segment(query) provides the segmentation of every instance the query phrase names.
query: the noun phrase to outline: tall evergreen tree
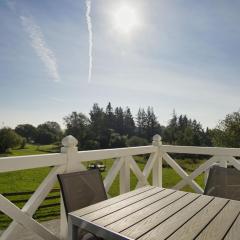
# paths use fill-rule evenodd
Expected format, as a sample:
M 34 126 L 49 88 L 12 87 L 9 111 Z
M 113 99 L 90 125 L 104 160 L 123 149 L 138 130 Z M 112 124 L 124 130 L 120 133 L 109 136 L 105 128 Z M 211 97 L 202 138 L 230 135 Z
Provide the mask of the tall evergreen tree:
M 138 136 L 145 138 L 146 138 L 146 131 L 145 133 L 146 125 L 146 113 L 144 109 L 143 108 L 139 108 L 137 115 L 137 132 Z
M 104 124 L 104 120 L 105 114 L 102 108 L 99 107 L 97 103 L 94 103 L 94 104 L 91 110 L 90 111 L 89 116 L 90 114 L 90 124 L 91 134 L 94 139 L 99 141 L 101 137 L 103 131 L 105 127 Z
M 114 121 L 114 128 L 115 132 L 119 133 L 121 135 L 125 134 L 124 133 L 124 116 L 123 109 L 120 107 L 116 107 L 115 109 L 114 116 L 115 114 Z
M 153 135 L 162 133 L 161 132 L 160 125 L 154 112 L 153 108 L 149 106 L 147 109 L 146 115 L 146 119 L 145 134 L 149 142 L 150 140 L 151 142 Z
M 163 136 L 163 140 L 168 143 L 171 144 L 176 144 L 177 138 L 177 124 L 178 126 L 177 119 L 178 121 L 177 116 L 175 111 L 174 109 L 172 116 L 172 118 L 170 119 L 168 124 L 166 128 L 165 129 Z
M 124 135 L 128 135 L 130 137 L 134 135 L 135 131 L 135 124 L 131 111 L 129 107 L 128 106 L 124 112 Z
M 114 122 L 115 118 L 112 106 L 110 102 L 109 102 L 106 108 L 105 113 L 105 127 L 108 129 L 114 129 Z

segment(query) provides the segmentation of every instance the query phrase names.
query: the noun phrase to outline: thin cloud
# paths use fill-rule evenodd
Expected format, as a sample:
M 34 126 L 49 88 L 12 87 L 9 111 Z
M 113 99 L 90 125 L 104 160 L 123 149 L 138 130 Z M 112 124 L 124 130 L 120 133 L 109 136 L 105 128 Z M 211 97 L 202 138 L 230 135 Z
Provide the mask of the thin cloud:
M 92 74 L 93 59 L 92 57 L 93 41 L 92 25 L 90 13 L 91 13 L 91 0 L 86 0 L 86 18 L 88 30 L 89 36 L 89 67 L 88 82 L 91 82 Z
M 60 76 L 58 70 L 57 60 L 55 56 L 53 51 L 48 47 L 44 38 L 44 36 L 40 28 L 34 21 L 32 18 L 24 16 L 20 16 L 21 22 L 25 30 L 28 34 L 30 39 L 31 39 L 31 44 L 36 53 L 41 60 L 45 66 L 48 72 L 50 77 L 56 82 L 60 81 Z

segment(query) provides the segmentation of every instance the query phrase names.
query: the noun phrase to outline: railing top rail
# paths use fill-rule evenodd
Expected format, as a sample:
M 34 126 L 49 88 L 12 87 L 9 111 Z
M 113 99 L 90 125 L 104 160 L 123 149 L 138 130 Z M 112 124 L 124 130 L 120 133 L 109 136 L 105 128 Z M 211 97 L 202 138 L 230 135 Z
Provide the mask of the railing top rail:
M 157 151 L 157 147 L 156 147 L 152 145 L 148 145 L 150 146 L 131 147 L 124 148 L 104 149 L 99 150 L 83 151 L 79 151 L 77 154 L 77 160 L 85 161 L 96 160 L 100 160 L 112 158 L 116 158 L 128 156 L 138 155 L 152 153 Z
M 240 155 L 240 148 L 211 147 L 184 146 L 166 145 L 147 145 L 149 146 L 131 147 L 123 148 L 107 149 L 84 151 L 78 151 L 78 153 L 76 149 L 75 161 L 80 161 L 82 162 L 94 160 L 102 160 L 106 159 L 137 155 L 152 153 L 156 152 L 159 146 L 161 151 L 171 153 L 191 154 L 208 155 L 230 156 L 239 157 Z M 62 153 L 58 153 L 37 155 L 20 156 L 10 157 L 6 157 L 0 158 L 0 172 L 4 172 L 21 170 L 26 169 L 36 168 L 52 166 L 57 166 L 66 164 L 67 158 L 66 154 Z
M 217 147 L 207 147 L 189 146 L 185 146 L 167 145 L 161 145 L 160 148 L 163 152 L 174 153 L 192 154 L 207 155 L 212 155 L 231 156 L 236 156 L 236 157 L 240 156 L 240 148 L 235 148 Z
M 0 172 L 16 171 L 19 170 L 36 168 L 62 165 L 66 164 L 66 155 L 62 153 L 55 153 L 51 154 L 32 155 L 24 156 L 4 157 L 0 158 Z M 79 151 L 77 152 L 75 161 L 83 161 L 100 160 L 112 158 L 117 158 L 132 155 L 137 155 L 151 153 L 156 151 L 157 147 L 151 145 L 147 146 L 135 147 L 126 148 L 104 149 L 99 150 L 83 151 Z
M 44 167 L 53 166 L 57 166 L 66 164 L 66 155 L 65 155 L 61 153 L 54 153 L 52 154 L 32 155 L 24 156 L 8 157 L 4 157 L 0 158 L 0 173 L 3 172 L 14 171 L 28 169 Z

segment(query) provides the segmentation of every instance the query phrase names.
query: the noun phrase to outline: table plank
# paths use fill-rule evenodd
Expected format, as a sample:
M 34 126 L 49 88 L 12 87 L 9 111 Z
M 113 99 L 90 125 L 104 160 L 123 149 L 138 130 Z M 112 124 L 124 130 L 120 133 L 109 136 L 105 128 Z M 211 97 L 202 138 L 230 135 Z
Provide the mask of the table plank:
M 153 223 L 150 232 L 148 229 L 148 232 L 140 237 L 139 240 L 151 240 L 156 239 L 160 240 L 165 239 L 171 235 L 174 232 L 183 224 L 189 220 L 192 217 L 199 211 L 206 206 L 209 202 L 213 200 L 213 197 L 205 196 L 197 196 L 199 197 L 186 206 L 179 211 L 175 211 L 175 214 L 173 215 L 165 221 L 160 222 L 160 224 L 156 225 L 155 220 Z M 188 195 L 192 196 L 192 193 Z
M 183 197 L 188 194 L 180 191 L 178 191 L 174 193 L 161 200 L 138 211 L 126 217 L 107 226 L 108 229 L 118 232 L 121 232 L 133 225 L 145 219 L 155 213 L 166 207 L 171 205 L 180 198 L 184 198 Z M 189 197 L 188 197 L 186 198 L 191 200 L 193 199 Z
M 115 222 L 140 210 L 164 198 L 176 192 L 176 190 L 174 190 L 166 189 L 166 190 L 159 192 L 140 201 L 121 209 L 116 212 L 114 212 L 105 216 L 94 221 L 93 222 L 100 225 L 106 226 Z
M 228 240 L 239 239 L 240 235 L 240 216 L 239 214 L 233 225 L 230 229 L 225 238 L 224 239 L 224 240 Z
M 111 198 L 105 201 L 100 202 L 87 207 L 81 209 L 73 212 L 73 214 L 78 216 L 80 217 L 98 210 L 104 208 L 122 201 L 126 199 L 129 199 L 137 195 L 150 190 L 157 187 L 151 186 L 146 186 L 136 190 Z
M 231 200 L 227 204 L 222 210 L 213 220 L 200 234 L 196 239 L 201 240 L 210 240 L 208 239 L 214 240 L 218 240 L 223 238 L 240 212 L 240 205 L 239 201 L 235 201 Z M 239 238 L 240 237 L 236 238 L 239 239 Z
M 172 235 L 167 239 L 170 240 L 187 240 L 194 239 L 201 231 L 201 230 L 205 228 L 209 223 L 218 213 L 218 212 L 222 210 L 229 200 L 226 199 L 216 198 L 212 201 L 204 208 L 199 212 L 191 219 L 180 228 Z
M 135 239 L 140 237 L 144 234 L 152 229 L 157 226 L 171 216 L 175 214 L 178 210 L 183 208 L 199 198 L 200 197 L 196 194 L 188 194 L 181 198 L 177 200 L 179 201 L 177 201 L 172 204 L 171 204 L 157 212 L 146 218 L 129 228 L 128 228 L 122 232 L 122 234 Z
M 140 201 L 144 199 L 154 195 L 162 191 L 166 191 L 165 189 L 159 188 L 155 187 L 157 188 L 150 189 L 150 190 L 139 194 L 133 197 L 129 198 L 117 203 L 107 207 L 88 214 L 83 216 L 83 219 L 85 219 L 89 221 L 93 221 L 105 216 L 109 214 L 117 211 L 131 205 Z

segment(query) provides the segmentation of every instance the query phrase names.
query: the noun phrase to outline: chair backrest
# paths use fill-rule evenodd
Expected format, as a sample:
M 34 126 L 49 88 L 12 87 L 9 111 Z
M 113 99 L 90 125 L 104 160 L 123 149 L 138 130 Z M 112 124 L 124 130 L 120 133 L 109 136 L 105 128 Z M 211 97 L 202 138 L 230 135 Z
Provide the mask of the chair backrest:
M 99 170 L 95 169 L 97 170 L 92 170 L 76 172 L 63 174 L 59 174 L 58 177 L 63 197 L 64 204 L 65 208 L 67 214 L 78 209 L 88 206 L 107 199 L 107 196 Z
M 210 168 L 209 176 L 208 177 L 207 182 L 204 193 L 206 195 L 225 198 L 236 200 L 240 200 L 240 171 L 234 168 L 225 168 L 218 166 L 214 166 Z

